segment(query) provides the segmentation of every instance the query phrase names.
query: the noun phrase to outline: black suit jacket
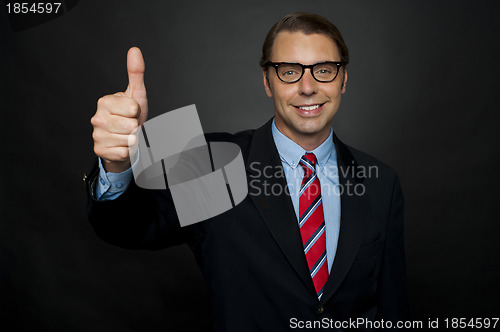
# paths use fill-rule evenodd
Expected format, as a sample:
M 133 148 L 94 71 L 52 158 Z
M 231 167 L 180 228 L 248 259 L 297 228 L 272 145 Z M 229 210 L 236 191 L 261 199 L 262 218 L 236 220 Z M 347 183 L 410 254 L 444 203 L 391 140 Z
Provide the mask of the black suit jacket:
M 403 198 L 397 175 L 392 169 L 366 154 L 347 146 L 334 136 L 338 159 L 340 182 L 344 189 L 341 198 L 341 223 L 337 252 L 322 299 L 318 301 L 308 270 L 297 221 L 290 198 L 286 195 L 265 195 L 273 185 L 276 191 L 287 186 L 283 173 L 273 171 L 274 177 L 266 178 L 262 167 L 269 166 L 278 170 L 282 165 L 273 139 L 270 121 L 261 128 L 236 134 L 211 134 L 206 137 L 210 141 L 229 141 L 239 145 L 244 157 L 249 185 L 249 195 L 236 207 L 211 219 L 186 227 L 180 227 L 170 193 L 166 190 L 144 190 L 132 183 L 125 193 L 116 200 L 99 202 L 90 197 L 88 208 L 89 218 L 97 234 L 105 241 L 125 248 L 160 249 L 186 242 L 193 251 L 207 283 L 212 300 L 216 331 L 284 331 L 303 323 L 319 321 L 329 327 L 358 318 L 371 320 L 403 320 L 408 318 L 408 305 L 406 292 L 403 223 Z M 91 194 L 98 171 L 95 167 L 87 182 Z M 355 184 L 359 195 L 352 194 Z M 371 167 L 372 173 L 370 177 L 367 170 Z M 351 187 L 350 196 L 346 190 Z

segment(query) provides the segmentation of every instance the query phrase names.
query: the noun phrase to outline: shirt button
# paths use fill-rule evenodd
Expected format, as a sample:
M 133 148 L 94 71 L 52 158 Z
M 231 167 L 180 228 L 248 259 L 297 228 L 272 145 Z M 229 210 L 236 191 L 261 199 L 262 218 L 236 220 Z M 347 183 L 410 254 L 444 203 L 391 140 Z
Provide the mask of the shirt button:
M 123 183 L 120 182 L 116 184 L 116 187 L 119 188 L 123 187 Z
M 105 183 L 103 179 L 101 178 L 99 179 L 101 184 L 104 185 L 105 185 Z
M 316 310 L 316 314 L 318 315 L 322 315 L 324 312 L 324 307 L 322 306 L 320 307 Z

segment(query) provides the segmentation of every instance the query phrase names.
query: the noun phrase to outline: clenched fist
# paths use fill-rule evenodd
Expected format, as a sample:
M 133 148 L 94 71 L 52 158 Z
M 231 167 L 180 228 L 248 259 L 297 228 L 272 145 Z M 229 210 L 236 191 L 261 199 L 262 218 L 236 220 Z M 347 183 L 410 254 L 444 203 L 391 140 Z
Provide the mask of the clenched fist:
M 129 145 L 134 144 L 133 140 L 136 136 L 129 136 L 135 129 L 146 121 L 148 109 L 146 90 L 144 82 L 144 76 L 145 66 L 141 51 L 138 47 L 133 47 L 128 50 L 127 59 L 128 83 L 126 91 L 104 96 L 99 99 L 97 103 L 97 110 L 91 121 L 93 128 L 94 151 L 96 155 L 102 159 L 104 168 L 108 172 L 118 173 L 124 171 L 130 167 L 129 152 Z

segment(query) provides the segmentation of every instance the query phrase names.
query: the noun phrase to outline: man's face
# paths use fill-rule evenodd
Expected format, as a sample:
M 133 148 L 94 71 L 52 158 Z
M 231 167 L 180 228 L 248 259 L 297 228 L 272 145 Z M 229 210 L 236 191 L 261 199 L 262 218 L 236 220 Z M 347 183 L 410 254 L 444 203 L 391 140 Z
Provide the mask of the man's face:
M 269 83 L 266 78 L 266 73 L 263 69 L 265 90 L 268 96 L 273 98 L 275 107 L 275 122 L 278 129 L 286 136 L 307 149 L 314 145 L 319 145 L 328 137 L 332 120 L 340 105 L 341 96 L 345 91 L 345 83 L 348 74 L 341 68 L 338 75 L 333 82 L 322 83 L 315 80 L 309 69 L 305 69 L 304 76 L 296 83 L 284 83 L 277 76 L 274 68 L 267 67 Z M 335 42 L 327 36 L 322 34 L 313 34 L 307 35 L 301 32 L 291 32 L 283 31 L 276 36 L 271 53 L 271 62 L 295 62 L 307 65 L 325 61 L 341 61 L 341 56 L 339 50 Z

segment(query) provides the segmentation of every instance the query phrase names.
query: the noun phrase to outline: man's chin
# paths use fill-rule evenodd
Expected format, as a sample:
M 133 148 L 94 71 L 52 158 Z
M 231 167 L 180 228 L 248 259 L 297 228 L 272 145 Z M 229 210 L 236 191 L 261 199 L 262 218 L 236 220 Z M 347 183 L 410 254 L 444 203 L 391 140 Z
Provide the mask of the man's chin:
M 312 135 L 322 132 L 324 128 L 328 126 L 329 122 L 328 123 L 323 119 L 319 116 L 315 117 L 301 118 L 298 122 L 296 128 L 297 129 L 303 133 L 303 134 Z
M 328 129 L 326 125 L 317 123 L 313 123 L 309 124 L 306 124 L 299 126 L 296 130 L 300 135 L 312 137 L 316 135 L 323 135 L 327 130 Z

